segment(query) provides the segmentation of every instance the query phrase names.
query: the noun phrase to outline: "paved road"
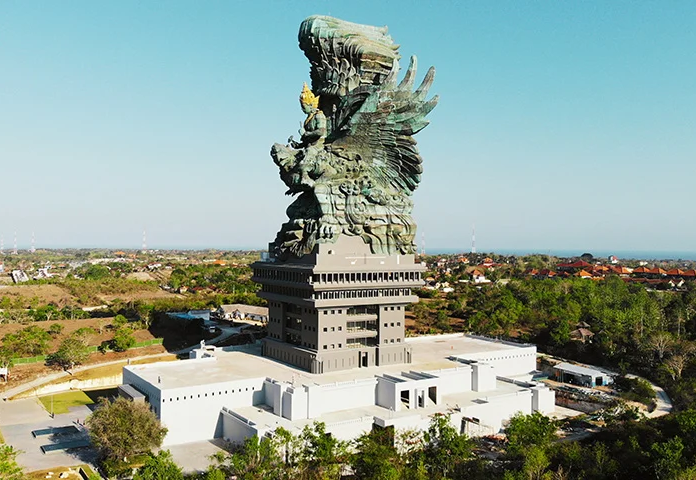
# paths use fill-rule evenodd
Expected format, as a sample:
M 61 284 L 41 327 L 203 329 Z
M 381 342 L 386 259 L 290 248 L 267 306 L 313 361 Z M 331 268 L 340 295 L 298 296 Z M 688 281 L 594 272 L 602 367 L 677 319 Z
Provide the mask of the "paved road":
M 656 407 L 653 411 L 646 414 L 647 418 L 654 418 L 666 415 L 670 413 L 673 407 L 671 400 L 667 394 L 664 389 L 646 379 L 650 383 L 652 387 L 656 394 Z M 643 378 L 632 374 L 627 374 L 626 377 L 633 378 Z

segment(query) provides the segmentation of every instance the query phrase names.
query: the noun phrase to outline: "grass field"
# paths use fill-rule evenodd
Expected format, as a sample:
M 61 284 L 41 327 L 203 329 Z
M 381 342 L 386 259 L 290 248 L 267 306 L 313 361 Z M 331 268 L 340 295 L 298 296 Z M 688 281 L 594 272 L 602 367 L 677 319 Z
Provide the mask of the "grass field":
M 39 398 L 39 400 L 49 413 L 60 414 L 69 413 L 69 408 L 73 407 L 93 404 L 94 402 L 89 396 L 82 391 L 68 391 L 70 392 L 59 393 L 52 395 L 47 395 Z
M 67 475 L 66 480 L 80 479 L 84 478 L 78 473 L 78 469 L 82 469 L 89 475 L 93 475 L 94 471 L 87 465 L 79 465 L 81 466 L 69 467 L 59 467 L 38 471 L 26 473 L 24 474 L 26 480 L 44 480 L 47 476 L 49 472 L 54 472 L 51 478 L 58 479 L 60 474 L 64 472 L 69 474 Z
M 80 380 L 89 380 L 113 376 L 121 373 L 124 366 L 129 364 L 127 360 L 125 360 L 116 364 L 108 365 L 100 367 L 98 366 L 80 371 L 76 373 L 70 378 Z M 129 363 L 132 365 L 153 363 L 158 362 L 173 361 L 177 360 L 176 355 L 171 354 L 169 355 L 162 355 L 155 357 L 133 360 Z M 65 378 L 60 381 L 50 382 L 52 383 L 61 383 L 65 381 Z

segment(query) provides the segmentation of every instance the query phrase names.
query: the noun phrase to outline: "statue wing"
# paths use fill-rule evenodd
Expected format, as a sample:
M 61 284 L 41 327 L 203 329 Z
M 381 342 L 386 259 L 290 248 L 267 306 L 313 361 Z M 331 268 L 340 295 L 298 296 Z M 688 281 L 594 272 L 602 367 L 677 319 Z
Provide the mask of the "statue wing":
M 298 38 L 300 47 L 310 61 L 311 69 L 312 91 L 332 104 L 335 97 L 343 97 L 353 90 L 363 85 L 380 85 L 398 65 L 399 58 L 398 47 L 387 33 L 387 27 L 376 27 L 356 24 L 326 16 L 315 15 L 308 18 L 301 24 Z
M 435 72 L 433 66 L 429 69 L 420 86 L 413 92 L 413 86 L 416 73 L 416 58 L 411 56 L 411 62 L 403 80 L 397 86 L 396 81 L 397 69 L 393 69 L 380 87 L 368 85 L 357 88 L 341 100 L 336 112 L 334 129 L 328 141 L 337 154 L 344 152 L 353 159 L 366 162 L 371 178 L 377 180 L 383 185 L 389 185 L 409 195 L 418 187 L 422 171 L 422 159 L 419 153 L 413 136 L 429 124 L 425 117 L 437 104 L 439 97 L 435 96 L 428 100 L 426 98 L 433 81 Z

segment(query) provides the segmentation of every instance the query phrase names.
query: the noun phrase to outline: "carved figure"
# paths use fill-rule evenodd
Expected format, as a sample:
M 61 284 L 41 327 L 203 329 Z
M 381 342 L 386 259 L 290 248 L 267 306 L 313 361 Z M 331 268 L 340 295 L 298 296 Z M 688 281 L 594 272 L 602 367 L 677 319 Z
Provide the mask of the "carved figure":
M 437 105 L 438 97 L 426 98 L 434 77 L 434 68 L 430 68 L 420 86 L 413 92 L 417 58 L 412 57 L 403 80 L 397 84 L 400 55 L 386 28 L 360 25 L 324 16 L 311 16 L 300 26 L 299 43 L 311 65 L 312 90 L 305 83 L 300 99 L 302 110 L 307 116 L 300 131 L 301 140 L 297 142 L 290 138 L 287 145 L 275 144 L 270 152 L 280 171 L 281 178 L 288 187 L 287 194 L 299 196 L 287 209 L 289 221 L 283 224 L 272 246 L 274 256 L 283 259 L 310 253 L 317 242 L 335 242 L 340 234 L 359 236 L 370 246 L 372 252 L 382 254 L 414 253 L 416 227 L 411 215 L 413 204 L 411 197 L 419 183 L 423 165 L 413 136 L 427 125 L 426 115 Z

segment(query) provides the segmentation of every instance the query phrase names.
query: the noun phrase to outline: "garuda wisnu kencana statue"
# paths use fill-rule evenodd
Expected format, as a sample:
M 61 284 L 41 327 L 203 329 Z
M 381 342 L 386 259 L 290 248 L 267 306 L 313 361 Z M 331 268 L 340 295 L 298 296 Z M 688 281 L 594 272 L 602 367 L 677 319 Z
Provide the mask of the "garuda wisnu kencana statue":
M 386 28 L 360 25 L 324 16 L 311 16 L 300 25 L 299 44 L 311 64 L 311 89 L 305 84 L 300 97 L 301 107 L 306 116 L 297 142 L 291 136 L 287 145 L 275 144 L 270 153 L 280 169 L 280 177 L 288 187 L 287 194 L 299 196 L 287 209 L 289 221 L 283 225 L 272 247 L 274 256 L 280 259 L 299 257 L 312 251 L 316 243 L 333 243 L 341 235 L 360 236 L 375 254 L 414 254 L 416 227 L 411 215 L 413 203 L 411 198 L 421 179 L 422 161 L 412 136 L 429 124 L 425 117 L 437 105 L 438 97 L 426 98 L 434 77 L 434 68 L 430 68 L 419 88 L 413 90 L 416 73 L 416 58 L 412 57 L 404 78 L 397 84 L 400 55 Z

